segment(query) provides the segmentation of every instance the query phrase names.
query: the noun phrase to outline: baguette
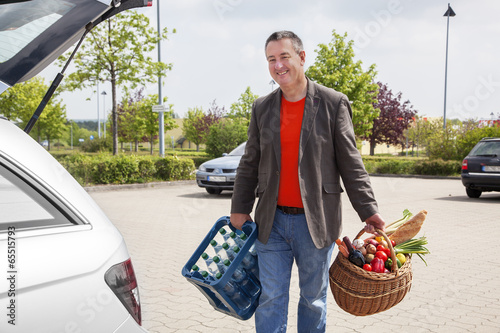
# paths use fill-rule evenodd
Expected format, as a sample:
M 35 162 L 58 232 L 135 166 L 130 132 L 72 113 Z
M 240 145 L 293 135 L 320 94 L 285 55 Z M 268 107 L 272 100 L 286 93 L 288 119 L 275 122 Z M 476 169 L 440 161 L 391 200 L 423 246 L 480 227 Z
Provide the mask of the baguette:
M 412 217 L 406 222 L 398 228 L 397 228 L 395 232 L 389 236 L 389 239 L 394 240 L 395 244 L 399 244 L 411 239 L 418 234 L 426 217 L 427 213 L 426 209 L 421 211 Z

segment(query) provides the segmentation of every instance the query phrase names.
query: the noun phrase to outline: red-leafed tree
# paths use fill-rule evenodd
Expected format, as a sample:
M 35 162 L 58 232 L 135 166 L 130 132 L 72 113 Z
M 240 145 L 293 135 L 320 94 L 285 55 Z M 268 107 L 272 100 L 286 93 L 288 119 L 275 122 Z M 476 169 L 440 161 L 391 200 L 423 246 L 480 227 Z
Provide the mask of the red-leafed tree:
M 220 121 L 225 116 L 226 112 L 224 107 L 219 107 L 214 99 L 206 113 L 200 108 L 189 109 L 188 114 L 183 123 L 183 135 L 197 146 L 197 152 L 199 149 L 199 145 L 205 143 L 208 135 L 210 126 Z
M 374 108 L 380 110 L 380 114 L 373 122 L 373 127 L 370 135 L 366 137 L 370 144 L 370 155 L 374 155 L 375 146 L 378 144 L 387 144 L 404 146 L 405 142 L 403 132 L 410 127 L 413 119 L 417 112 L 410 103 L 409 100 L 402 102 L 402 93 L 393 94 L 386 84 L 378 82 L 379 90 L 376 103 L 374 103 Z

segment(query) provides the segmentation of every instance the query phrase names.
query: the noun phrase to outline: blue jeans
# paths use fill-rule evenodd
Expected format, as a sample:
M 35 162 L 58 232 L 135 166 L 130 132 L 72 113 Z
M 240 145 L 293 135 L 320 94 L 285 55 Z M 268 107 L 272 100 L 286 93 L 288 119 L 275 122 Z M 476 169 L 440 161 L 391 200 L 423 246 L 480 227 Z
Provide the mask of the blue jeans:
M 325 332 L 326 324 L 327 295 L 329 282 L 328 271 L 334 245 L 318 250 L 313 243 L 307 225 L 305 214 L 289 215 L 277 209 L 275 214 L 273 226 L 268 243 L 264 244 L 257 240 L 255 244 L 259 260 L 259 273 L 262 290 L 255 316 L 256 332 L 264 333 L 286 332 L 288 309 L 290 280 L 293 262 L 296 260 L 299 276 L 300 298 L 298 306 L 298 333 L 304 333 Z

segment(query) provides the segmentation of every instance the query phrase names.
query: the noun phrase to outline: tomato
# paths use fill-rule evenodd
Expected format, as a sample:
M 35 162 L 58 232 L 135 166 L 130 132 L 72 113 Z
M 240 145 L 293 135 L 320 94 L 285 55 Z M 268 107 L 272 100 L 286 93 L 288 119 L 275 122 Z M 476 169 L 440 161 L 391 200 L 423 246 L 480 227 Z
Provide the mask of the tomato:
M 372 266 L 369 264 L 364 264 L 363 267 L 364 270 L 368 271 L 372 271 Z
M 380 259 L 384 261 L 385 262 L 388 258 L 387 254 L 383 251 L 378 251 L 375 253 L 375 257 Z
M 377 247 L 377 251 L 381 251 L 385 253 L 386 253 L 387 257 L 390 257 L 391 256 L 391 252 L 390 249 L 387 248 L 381 245 L 380 245 L 378 246 Z
M 393 248 L 394 247 L 396 246 L 396 242 L 393 240 L 391 240 L 391 244 Z

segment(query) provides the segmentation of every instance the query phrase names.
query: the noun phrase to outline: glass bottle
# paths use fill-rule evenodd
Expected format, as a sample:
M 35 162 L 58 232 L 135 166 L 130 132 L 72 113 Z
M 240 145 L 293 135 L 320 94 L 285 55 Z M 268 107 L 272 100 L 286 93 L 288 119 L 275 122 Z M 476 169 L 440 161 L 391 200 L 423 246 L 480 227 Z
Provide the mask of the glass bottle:
M 232 280 L 238 284 L 241 288 L 244 291 L 251 297 L 255 296 L 260 292 L 260 288 L 259 284 L 254 281 L 250 276 L 250 275 L 245 272 L 245 270 L 237 268 L 233 274 L 232 276 Z
M 241 309 L 245 309 L 249 307 L 251 303 L 250 299 L 244 296 L 244 295 L 238 287 L 239 286 L 235 285 L 233 281 L 229 280 L 226 284 L 222 289 L 229 298 L 234 302 L 237 307 Z M 222 274 L 217 272 L 216 279 L 220 279 L 222 278 Z

